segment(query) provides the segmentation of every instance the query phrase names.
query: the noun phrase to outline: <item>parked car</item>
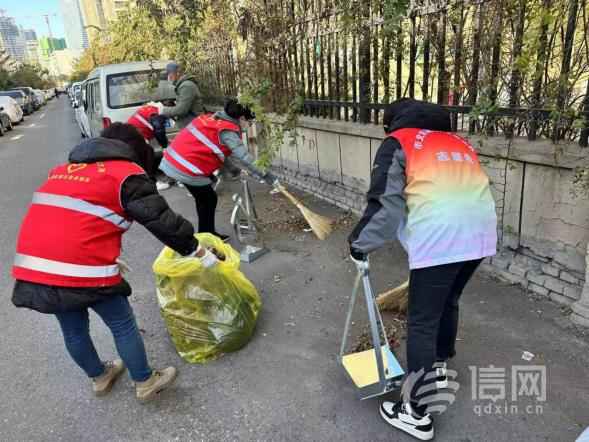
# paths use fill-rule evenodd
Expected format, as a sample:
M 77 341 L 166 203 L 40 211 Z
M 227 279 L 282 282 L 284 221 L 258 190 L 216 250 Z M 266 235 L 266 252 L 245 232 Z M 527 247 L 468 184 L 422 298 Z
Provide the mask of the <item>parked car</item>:
M 4 132 L 12 130 L 13 128 L 11 120 L 8 114 L 2 110 L 0 110 L 0 123 L 2 134 L 3 136 Z
M 17 90 L 10 90 L 8 91 L 0 91 L 0 96 L 7 96 L 13 98 L 21 108 L 24 114 L 25 115 L 29 115 L 33 105 L 30 105 L 27 95 L 23 91 Z
M 74 106 L 75 114 L 75 118 L 80 130 L 81 136 L 84 138 L 90 137 L 90 130 L 89 123 L 84 107 L 86 90 L 85 86 L 85 82 L 82 82 L 81 89 L 76 93 L 78 94 L 75 98 L 76 105 Z
M 4 112 L 9 116 L 11 123 L 15 125 L 18 124 L 24 120 L 23 112 L 21 108 L 17 102 L 12 97 L 8 96 L 0 96 L 0 112 Z
M 44 94 L 40 91 L 35 89 L 34 91 L 33 89 L 33 102 L 36 109 L 38 109 L 45 105 L 45 98 Z
M 96 137 L 102 129 L 109 126 L 112 122 L 125 122 L 141 106 L 148 102 L 175 99 L 174 86 L 167 79 L 165 72 L 166 61 L 145 61 L 110 65 L 99 67 L 89 73 L 84 85 L 86 90 L 85 97 L 84 109 L 89 122 L 91 137 Z M 171 137 L 178 129 L 172 129 Z
M 15 90 L 19 90 L 23 91 L 28 98 L 28 108 L 29 106 L 28 114 L 30 114 L 39 108 L 35 105 L 34 90 L 30 87 L 16 87 L 12 89 Z

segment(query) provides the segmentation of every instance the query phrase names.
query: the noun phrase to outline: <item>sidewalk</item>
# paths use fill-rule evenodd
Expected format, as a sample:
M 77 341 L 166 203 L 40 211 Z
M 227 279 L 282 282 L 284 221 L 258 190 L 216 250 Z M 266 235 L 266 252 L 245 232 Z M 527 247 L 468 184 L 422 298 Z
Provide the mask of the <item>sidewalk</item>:
M 348 259 L 347 236 L 356 221 L 341 211 L 305 195 L 301 195 L 311 208 L 339 221 L 336 231 L 325 243 L 304 232 L 297 210 L 288 205 L 281 195 L 270 196 L 265 186 L 253 186 L 259 216 L 271 229 L 264 236 L 271 253 L 243 269 L 262 292 L 264 306 L 256 339 L 241 352 L 202 368 L 207 385 L 211 386 L 209 375 L 221 381 L 227 375 L 230 380 L 222 390 L 228 402 L 220 403 L 213 399 L 219 389 L 212 387 L 212 403 L 205 405 L 208 412 L 218 416 L 218 431 L 233 431 L 233 436 L 243 439 L 246 428 L 256 440 L 409 440 L 383 423 L 378 415 L 378 400 L 358 401 L 354 395 L 354 389 L 336 359 L 352 283 L 355 273 Z M 589 423 L 589 339 L 567 328 L 568 321 L 558 306 L 550 302 L 532 299 L 520 290 L 497 282 L 479 273 L 464 294 L 458 354 L 451 367 L 458 371 L 460 387 L 455 403 L 436 420 L 437 441 L 490 441 L 573 440 Z M 511 370 L 513 365 L 545 365 L 547 369 L 547 398 L 541 414 L 527 414 L 524 407 L 537 402 L 518 398 L 517 402 L 511 402 Z M 396 285 L 407 277 L 407 266 L 404 252 L 396 244 L 371 256 L 373 281 L 376 291 Z M 472 401 L 471 366 L 484 367 L 491 366 L 505 368 L 506 399 L 496 401 L 488 416 L 483 407 L 493 402 L 487 400 Z M 231 192 L 225 187 L 218 218 L 228 220 Z M 522 359 L 523 350 L 533 352 L 536 356 L 530 363 Z M 365 322 L 362 310 L 358 310 L 357 332 Z M 405 360 L 404 347 L 395 349 L 400 359 Z M 235 412 L 240 424 L 226 417 Z M 514 405 L 519 405 L 518 414 L 514 414 Z
M 158 441 L 178 440 L 337 441 L 414 441 L 388 426 L 378 415 L 379 400 L 359 401 L 354 395 L 354 388 L 336 360 L 354 273 L 353 266 L 348 260 L 347 235 L 355 221 L 338 209 L 302 195 L 312 209 L 341 221 L 333 235 L 323 243 L 304 231 L 296 209 L 288 206 L 280 195 L 270 196 L 266 186 L 254 185 L 253 190 L 259 215 L 265 221 L 282 220 L 271 224 L 265 236 L 270 253 L 242 269 L 261 291 L 264 304 L 255 337 L 246 348 L 206 365 L 187 365 L 176 354 L 160 317 L 154 291 L 151 263 L 161 247 L 144 229 L 135 226 L 125 240 L 126 257 L 136 271 L 129 277 L 134 290 L 132 299 L 153 365 L 176 364 L 181 371 L 177 384 L 152 404 L 140 405 L 135 401 L 128 378 L 116 385 L 111 396 L 98 401 L 84 389 L 86 381 L 64 353 L 56 322 L 49 319 L 39 327 L 48 327 L 50 331 L 34 358 L 43 359 L 37 379 L 17 379 L 12 389 L 35 395 L 36 400 L 28 400 L 24 410 L 4 420 L 11 430 L 5 440 L 107 440 Z M 458 354 L 450 367 L 457 370 L 460 387 L 454 404 L 436 420 L 436 441 L 573 441 L 589 423 L 589 340 L 580 333 L 566 327 L 568 323 L 559 306 L 543 300 L 532 300 L 522 291 L 494 281 L 479 273 L 464 293 Z M 511 370 L 513 365 L 545 365 L 547 369 L 547 401 L 539 403 L 525 398 L 511 402 Z M 406 256 L 396 244 L 371 256 L 374 288 L 379 291 L 402 282 L 407 276 Z M 505 367 L 506 398 L 498 400 L 487 416 L 483 408 L 490 400 L 472 400 L 471 366 L 483 367 Z M 183 189 L 173 188 L 162 193 L 173 207 L 194 221 L 194 204 Z M 228 234 L 232 188 L 237 190 L 239 183 L 226 184 L 220 197 L 219 230 Z M 112 355 L 114 350 L 106 328 L 94 318 L 94 334 L 104 358 Z M 523 350 L 536 354 L 531 362 L 522 361 Z M 360 309 L 355 325 L 360 328 L 365 321 Z M 404 365 L 403 346 L 395 350 Z M 533 404 L 532 414 L 527 414 L 525 406 Z M 40 390 L 35 389 L 43 381 L 50 381 Z M 537 414 L 536 404 L 544 406 L 541 414 Z

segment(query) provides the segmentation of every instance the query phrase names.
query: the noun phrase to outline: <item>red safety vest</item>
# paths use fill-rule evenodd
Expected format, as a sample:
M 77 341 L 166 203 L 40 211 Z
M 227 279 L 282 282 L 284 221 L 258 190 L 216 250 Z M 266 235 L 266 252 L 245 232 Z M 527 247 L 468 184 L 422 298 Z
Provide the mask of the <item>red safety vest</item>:
M 146 105 L 139 108 L 127 121 L 127 123 L 132 125 L 137 128 L 143 137 L 148 141 L 154 138 L 154 131 L 153 127 L 150 122 L 150 117 L 159 113 L 158 107 Z
M 213 114 L 206 114 L 197 117 L 176 136 L 169 147 L 164 150 L 164 157 L 175 169 L 189 176 L 210 176 L 223 165 L 225 158 L 231 154 L 231 150 L 220 142 L 220 133 L 224 130 L 229 130 L 241 135 L 240 127 L 236 124 L 219 118 L 214 118 Z
M 408 253 L 411 269 L 421 268 L 488 257 L 495 254 L 497 238 L 495 204 L 491 193 L 489 179 L 479 162 L 475 149 L 464 139 L 452 133 L 412 128 L 396 130 L 389 135 L 400 143 L 406 158 L 405 170 L 406 180 L 405 195 L 407 207 L 407 216 L 399 232 L 399 236 Z
M 122 183 L 131 175 L 145 174 L 144 170 L 134 163 L 121 159 L 87 164 L 83 163 L 61 165 L 51 171 L 46 182 L 34 193 L 32 203 L 22 223 L 17 243 L 16 255 L 12 272 L 14 279 L 49 285 L 68 287 L 96 287 L 117 285 L 122 280 L 116 260 L 120 256 L 122 235 L 132 225 L 121 204 L 120 196 Z

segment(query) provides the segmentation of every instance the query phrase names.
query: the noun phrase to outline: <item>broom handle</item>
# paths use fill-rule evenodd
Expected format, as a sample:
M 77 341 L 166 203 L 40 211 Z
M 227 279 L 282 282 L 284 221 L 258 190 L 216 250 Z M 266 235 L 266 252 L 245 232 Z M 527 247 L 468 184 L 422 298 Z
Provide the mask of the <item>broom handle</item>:
M 281 186 L 280 185 L 279 190 L 280 192 L 296 206 L 299 207 L 303 204 L 289 192 L 283 187 Z

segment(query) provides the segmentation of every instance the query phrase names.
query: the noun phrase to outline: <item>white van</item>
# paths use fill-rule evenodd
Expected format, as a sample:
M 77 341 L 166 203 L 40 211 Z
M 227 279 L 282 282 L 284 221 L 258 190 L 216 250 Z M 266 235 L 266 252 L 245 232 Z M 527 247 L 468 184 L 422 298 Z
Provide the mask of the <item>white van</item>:
M 98 136 L 102 129 L 114 122 L 126 122 L 131 115 L 141 106 L 150 101 L 158 101 L 175 99 L 174 85 L 167 80 L 165 68 L 168 61 L 146 61 L 144 62 L 134 62 L 102 66 L 91 71 L 85 82 L 85 96 L 84 109 L 88 119 L 90 136 L 94 137 Z
M 81 85 L 79 92 L 76 92 L 77 96 L 75 108 L 75 118 L 80 130 L 81 135 L 83 138 L 90 137 L 90 128 L 88 118 L 85 111 L 84 107 L 84 103 L 86 103 L 86 86 L 85 88 L 86 80 Z

